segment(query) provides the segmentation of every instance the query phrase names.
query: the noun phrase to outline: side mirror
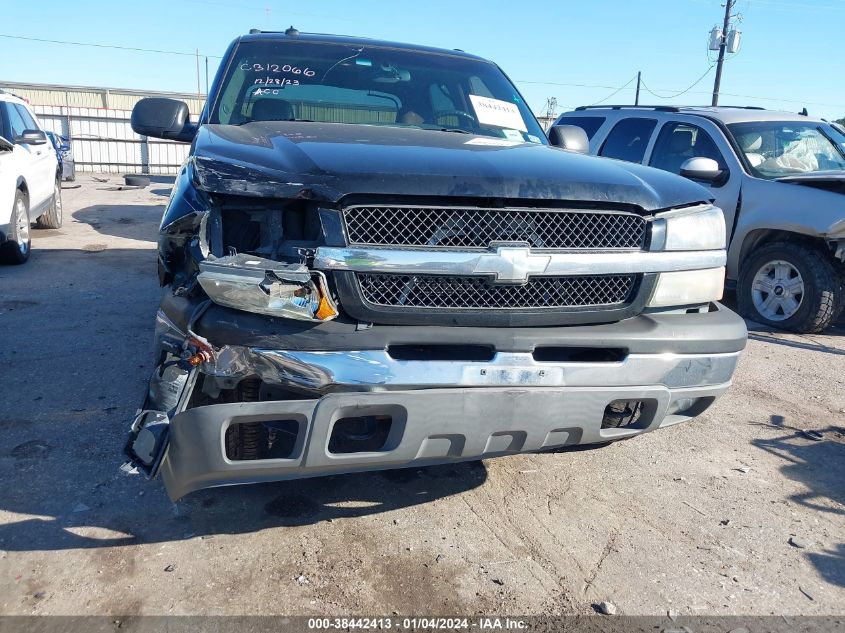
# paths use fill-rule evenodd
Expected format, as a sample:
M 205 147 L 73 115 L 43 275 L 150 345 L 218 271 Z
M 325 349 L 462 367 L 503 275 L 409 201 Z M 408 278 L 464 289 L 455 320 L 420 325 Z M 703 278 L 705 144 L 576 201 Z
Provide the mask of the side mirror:
M 710 158 L 700 157 L 688 158 L 681 166 L 680 173 L 681 176 L 694 180 L 702 181 L 714 184 L 718 184 L 723 181 L 726 171 L 721 169 L 716 161 Z
M 144 98 L 135 104 L 131 117 L 131 127 L 137 133 L 143 136 L 174 140 L 184 142 L 191 142 L 196 134 L 197 127 L 190 122 L 188 107 L 183 101 L 166 98 Z
M 46 144 L 48 140 L 46 133 L 44 131 L 36 129 L 27 129 L 22 132 L 22 134 L 16 138 L 16 142 L 22 144 L 37 145 Z
M 589 154 L 589 140 L 586 133 L 581 127 L 570 125 L 556 125 L 550 128 L 548 135 L 549 140 L 552 145 L 560 148 L 575 152 Z
M 0 151 L 14 151 L 14 144 L 5 138 L 0 135 Z

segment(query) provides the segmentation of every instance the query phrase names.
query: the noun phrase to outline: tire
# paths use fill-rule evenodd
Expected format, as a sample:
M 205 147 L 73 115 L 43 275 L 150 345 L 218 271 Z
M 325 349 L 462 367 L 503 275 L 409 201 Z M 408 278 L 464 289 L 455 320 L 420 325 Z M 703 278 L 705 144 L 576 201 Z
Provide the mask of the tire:
M 31 250 L 30 222 L 27 196 L 20 190 L 16 190 L 13 206 L 13 211 L 7 241 L 0 246 L 0 260 L 6 263 L 15 264 L 24 264 L 29 258 Z
M 771 327 L 801 333 L 815 333 L 826 329 L 832 322 L 843 303 L 843 277 L 837 272 L 829 255 L 823 249 L 799 242 L 775 242 L 764 246 L 749 256 L 741 267 L 738 283 L 737 294 L 739 312 L 744 317 Z
M 150 185 L 150 178 L 146 176 L 126 175 L 125 174 L 124 179 L 126 185 L 131 186 L 146 187 Z
M 61 195 L 61 180 L 57 177 L 54 187 L 54 192 L 52 201 L 49 207 L 36 221 L 36 227 L 43 229 L 57 229 L 62 227 L 63 213 Z

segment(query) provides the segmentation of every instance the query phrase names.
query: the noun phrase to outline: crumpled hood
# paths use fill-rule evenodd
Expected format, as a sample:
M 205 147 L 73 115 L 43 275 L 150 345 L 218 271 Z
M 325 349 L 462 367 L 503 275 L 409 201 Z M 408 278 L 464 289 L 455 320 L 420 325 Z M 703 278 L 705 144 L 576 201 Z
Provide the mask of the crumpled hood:
M 538 144 L 509 142 L 488 137 L 399 127 L 309 122 L 255 122 L 239 126 L 205 125 L 198 132 L 192 154 L 198 186 L 207 191 L 251 196 L 302 197 L 335 202 L 348 194 L 376 194 L 484 197 L 520 199 L 589 201 L 636 206 L 648 212 L 711 199 L 708 191 L 693 182 L 666 172 L 624 162 L 585 156 Z
M 845 171 L 837 170 L 831 170 L 829 171 L 820 171 L 794 174 L 776 179 L 776 182 L 793 184 L 806 186 L 841 194 L 845 194 Z

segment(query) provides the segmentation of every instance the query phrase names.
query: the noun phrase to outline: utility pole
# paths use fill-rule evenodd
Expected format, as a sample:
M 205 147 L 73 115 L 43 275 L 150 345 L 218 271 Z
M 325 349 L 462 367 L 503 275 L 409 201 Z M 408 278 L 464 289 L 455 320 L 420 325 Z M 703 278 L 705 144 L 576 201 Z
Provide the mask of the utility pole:
M 639 104 L 640 89 L 641 81 L 641 71 L 638 71 L 637 78 L 637 82 L 635 100 L 635 105 L 638 106 Z
M 711 105 L 714 106 L 718 105 L 722 71 L 727 45 L 728 32 L 730 24 L 731 14 L 731 9 L 736 5 L 736 0 L 726 0 L 724 20 L 722 32 L 720 41 L 718 58 Z
M 548 97 L 545 106 L 545 114 L 546 126 L 550 127 L 555 117 L 558 104 L 556 97 Z

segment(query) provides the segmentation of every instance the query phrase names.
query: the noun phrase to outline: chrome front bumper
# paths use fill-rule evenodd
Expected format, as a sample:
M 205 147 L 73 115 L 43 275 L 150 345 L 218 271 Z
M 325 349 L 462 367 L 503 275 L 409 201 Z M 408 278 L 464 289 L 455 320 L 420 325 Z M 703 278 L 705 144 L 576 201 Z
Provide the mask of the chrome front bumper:
M 215 362 L 202 366 L 206 376 L 218 381 L 222 388 L 230 388 L 241 379 L 256 376 L 266 383 L 322 394 L 339 391 L 379 391 L 460 387 L 623 387 L 646 385 L 659 385 L 674 389 L 726 383 L 730 380 L 741 352 L 714 354 L 631 354 L 617 362 L 537 362 L 531 353 L 498 352 L 491 361 L 411 361 L 394 359 L 384 350 L 333 352 L 286 351 L 226 346 L 216 356 Z

